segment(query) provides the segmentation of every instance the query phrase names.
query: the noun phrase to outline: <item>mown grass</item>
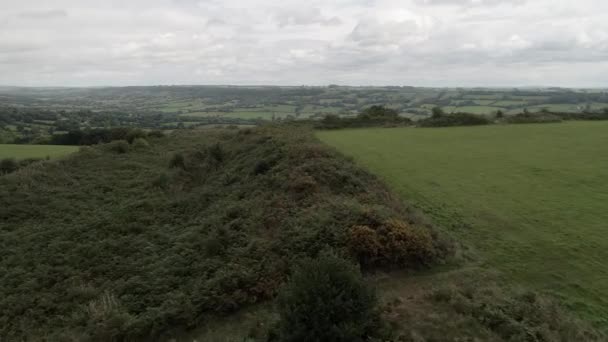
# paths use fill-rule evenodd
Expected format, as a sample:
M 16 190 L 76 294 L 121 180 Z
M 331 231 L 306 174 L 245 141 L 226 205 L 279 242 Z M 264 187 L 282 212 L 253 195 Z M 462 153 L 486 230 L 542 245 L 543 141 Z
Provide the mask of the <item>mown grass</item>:
M 67 155 L 78 150 L 77 146 L 44 145 L 26 145 L 4 144 L 0 144 L 0 159 L 9 158 L 14 158 L 18 160 L 30 158 L 46 158 L 47 156 L 50 158 L 55 158 Z
M 605 149 L 608 144 L 608 122 L 569 122 L 560 124 L 518 125 L 425 129 L 404 128 L 386 129 L 366 129 L 320 132 L 318 136 L 382 177 L 404 197 L 430 213 L 436 221 L 449 228 L 453 234 L 474 248 L 486 265 L 500 270 L 507 279 L 557 295 L 566 305 L 605 330 L 608 326 L 608 272 L 604 263 L 608 256 L 608 238 L 605 231 L 608 218 L 608 155 Z

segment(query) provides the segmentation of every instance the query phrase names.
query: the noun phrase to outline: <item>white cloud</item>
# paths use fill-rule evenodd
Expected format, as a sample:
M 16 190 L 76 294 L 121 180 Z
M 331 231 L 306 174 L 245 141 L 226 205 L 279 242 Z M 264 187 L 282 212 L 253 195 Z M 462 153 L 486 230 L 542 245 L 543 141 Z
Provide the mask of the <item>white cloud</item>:
M 316 84 L 339 83 L 357 84 L 468 85 L 515 85 L 538 84 L 573 86 L 605 86 L 608 78 L 608 25 L 604 13 L 608 13 L 608 3 L 601 0 L 365 0 L 308 1 L 284 0 L 129 0 L 86 1 L 78 0 L 54 0 L 51 7 L 41 6 L 41 0 L 2 0 L 0 6 L 0 83 L 22 85 L 185 84 Z

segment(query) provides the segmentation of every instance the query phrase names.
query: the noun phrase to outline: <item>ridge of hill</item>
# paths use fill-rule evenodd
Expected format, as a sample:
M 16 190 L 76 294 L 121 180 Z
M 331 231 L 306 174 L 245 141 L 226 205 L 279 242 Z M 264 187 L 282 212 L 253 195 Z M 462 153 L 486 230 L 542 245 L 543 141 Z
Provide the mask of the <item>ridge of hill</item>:
M 271 298 L 287 276 L 291 262 L 329 248 L 354 256 L 348 245 L 351 226 L 391 229 L 389 221 L 405 227 L 404 233 L 420 237 L 421 244 L 399 254 L 368 258 L 369 267 L 381 266 L 424 267 L 446 255 L 449 247 L 430 226 L 423 224 L 375 178 L 317 142 L 309 131 L 290 131 L 274 128 L 187 131 L 166 137 L 137 140 L 132 144 L 122 141 L 82 149 L 70 157 L 54 162 L 41 162 L 0 178 L 0 267 L 2 278 L 0 285 L 0 336 L 16 337 L 39 336 L 78 336 L 99 339 L 123 337 L 155 336 L 172 326 L 192 327 L 209 315 L 226 314 L 247 305 Z

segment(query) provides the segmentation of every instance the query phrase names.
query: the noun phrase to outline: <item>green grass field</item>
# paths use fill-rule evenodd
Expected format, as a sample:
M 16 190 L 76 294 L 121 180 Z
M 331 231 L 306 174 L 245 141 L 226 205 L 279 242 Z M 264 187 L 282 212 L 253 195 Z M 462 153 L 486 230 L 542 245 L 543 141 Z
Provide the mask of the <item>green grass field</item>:
M 554 124 L 528 125 L 498 125 L 483 127 L 366 129 L 318 132 L 320 139 L 340 150 L 383 178 L 406 199 L 421 207 L 458 239 L 474 249 L 477 256 L 488 267 L 498 269 L 511 281 L 556 295 L 569 307 L 604 330 L 608 329 L 608 269 L 604 263 L 608 258 L 608 138 L 608 122 L 570 122 Z
M 0 159 L 7 158 L 14 158 L 18 160 L 29 158 L 47 158 L 45 157 L 55 158 L 63 156 L 74 152 L 78 150 L 78 146 L 41 145 L 26 145 L 4 144 L 0 144 Z

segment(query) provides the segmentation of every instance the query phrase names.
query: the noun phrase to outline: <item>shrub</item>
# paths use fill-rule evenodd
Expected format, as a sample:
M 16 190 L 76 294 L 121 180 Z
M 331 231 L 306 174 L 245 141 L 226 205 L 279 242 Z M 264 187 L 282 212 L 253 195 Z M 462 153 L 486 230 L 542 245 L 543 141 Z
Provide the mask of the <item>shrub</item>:
M 221 237 L 216 234 L 206 238 L 203 242 L 204 251 L 207 256 L 212 257 L 220 255 L 225 251 L 226 247 Z
M 133 143 L 135 139 L 143 138 L 147 136 L 146 132 L 140 129 L 131 129 L 126 134 L 125 138 L 129 143 Z
M 441 107 L 433 107 L 432 110 L 432 117 L 434 118 L 438 118 L 443 117 L 445 113 Z
M 396 110 L 382 106 L 374 105 L 364 110 L 357 116 L 361 119 L 380 118 L 391 118 L 393 119 L 398 117 L 398 113 Z
M 416 267 L 427 264 L 429 260 L 433 260 L 434 252 L 433 239 L 429 230 L 413 226 L 400 220 L 393 219 L 388 221 L 380 229 L 381 242 L 383 246 L 382 257 L 389 262 L 396 265 Z
M 120 154 L 123 154 L 128 152 L 129 148 L 129 143 L 125 140 L 119 140 L 115 141 L 112 141 L 112 142 L 108 144 L 108 149 L 113 152 Z
M 436 246 L 436 242 L 431 233 L 430 230 L 414 226 L 400 220 L 389 220 L 374 228 L 367 226 L 355 226 L 349 231 L 348 246 L 350 251 L 359 261 L 363 266 L 380 265 L 389 266 L 410 267 L 415 268 L 427 265 L 437 258 Z
M 161 138 L 165 136 L 163 132 L 160 130 L 153 130 L 149 132 L 148 132 L 147 136 L 153 138 Z
M 19 166 L 17 161 L 13 158 L 5 158 L 1 160 L 0 161 L 0 174 L 4 174 L 8 173 L 13 172 L 18 169 Z
M 153 186 L 159 188 L 163 189 L 167 189 L 169 184 L 169 176 L 165 173 L 161 173 L 153 182 Z
M 100 298 L 90 301 L 86 307 L 87 323 L 92 336 L 92 340 L 101 341 L 101 340 L 110 341 L 114 341 L 120 336 L 124 335 L 127 330 L 129 325 L 133 323 L 134 319 L 124 308 L 113 294 L 105 292 Z
M 222 162 L 224 159 L 225 155 L 224 151 L 219 143 L 216 143 L 209 148 L 208 151 L 211 158 L 217 162 Z
M 315 178 L 307 174 L 304 174 L 300 172 L 294 172 L 289 178 L 286 184 L 288 190 L 299 198 L 304 197 L 310 195 L 319 191 L 319 185 L 315 179 Z
M 377 300 L 374 292 L 364 281 L 359 271 L 350 263 L 336 256 L 328 254 L 324 254 L 317 258 L 306 260 L 294 273 L 292 277 L 279 296 L 279 307 L 280 319 L 278 333 L 279 341 L 361 341 L 365 340 L 374 334 L 378 326 L 378 316 L 376 310 Z
M 137 149 L 141 149 L 149 147 L 149 144 L 147 140 L 143 138 L 137 138 L 133 140 L 132 145 L 133 147 Z
M 358 225 L 352 228 L 349 235 L 348 242 L 349 248 L 362 265 L 370 265 L 376 262 L 379 253 L 382 248 L 377 232 L 373 229 L 367 226 Z
M 257 162 L 254 168 L 253 174 L 256 175 L 258 175 L 266 173 L 271 167 L 269 163 L 264 160 Z
M 169 167 L 172 168 L 178 168 L 185 169 L 185 159 L 182 153 L 175 153 L 172 157 L 169 162 Z

